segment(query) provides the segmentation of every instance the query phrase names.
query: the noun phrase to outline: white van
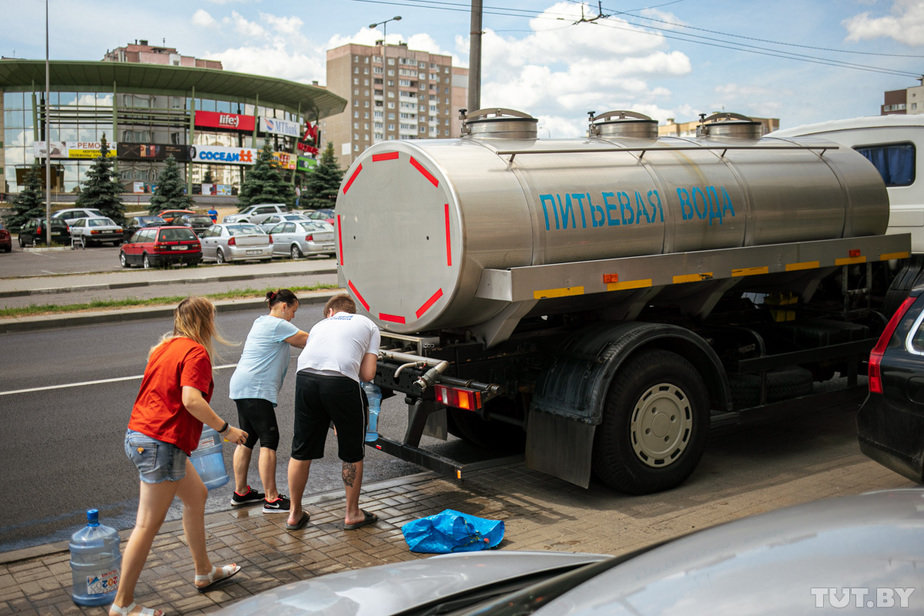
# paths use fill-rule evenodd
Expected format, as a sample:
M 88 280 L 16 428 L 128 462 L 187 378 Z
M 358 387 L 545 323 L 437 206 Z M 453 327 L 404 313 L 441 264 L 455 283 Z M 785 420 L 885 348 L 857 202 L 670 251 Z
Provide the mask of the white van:
M 913 254 L 924 254 L 924 159 L 916 157 L 918 147 L 924 148 L 924 115 L 889 115 L 852 118 L 805 125 L 773 132 L 765 136 L 778 138 L 805 137 L 814 137 L 853 148 L 871 160 L 885 180 L 889 196 L 891 213 L 887 233 L 911 233 Z

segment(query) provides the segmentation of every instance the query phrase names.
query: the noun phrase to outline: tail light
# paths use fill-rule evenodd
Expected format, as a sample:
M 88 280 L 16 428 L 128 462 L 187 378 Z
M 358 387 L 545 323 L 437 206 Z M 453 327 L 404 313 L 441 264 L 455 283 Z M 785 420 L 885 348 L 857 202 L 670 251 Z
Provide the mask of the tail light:
M 305 241 L 309 241 L 307 242 L 313 241 L 313 235 L 311 234 L 309 234 L 305 236 Z
M 228 243 L 229 246 L 232 246 L 236 245 L 236 241 L 234 237 L 230 237 L 232 238 L 229 238 Z
M 435 396 L 437 401 L 447 406 L 474 411 L 482 408 L 482 395 L 480 391 L 461 387 L 455 387 L 439 384 L 434 387 Z
M 887 324 L 876 344 L 871 351 L 868 366 L 868 384 L 870 393 L 883 394 L 883 388 L 881 374 L 881 361 L 890 340 L 895 330 L 910 307 L 915 301 L 915 297 L 907 297 L 894 314 Z
M 273 244 L 273 239 L 271 235 L 267 236 L 269 237 L 269 244 Z

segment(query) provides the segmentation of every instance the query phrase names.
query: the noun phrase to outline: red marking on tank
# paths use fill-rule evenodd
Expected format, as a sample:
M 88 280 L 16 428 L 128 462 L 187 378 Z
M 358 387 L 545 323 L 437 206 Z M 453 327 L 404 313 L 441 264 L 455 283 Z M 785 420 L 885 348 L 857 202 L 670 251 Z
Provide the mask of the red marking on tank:
M 353 281 L 348 281 L 348 286 L 350 289 L 360 302 L 366 311 L 369 311 L 369 306 L 363 297 L 358 291 L 352 282 Z
M 396 150 L 395 152 L 391 152 L 376 154 L 372 155 L 372 161 L 375 162 L 398 159 L 399 154 Z
M 391 315 L 383 313 L 379 313 L 379 319 L 383 321 L 393 322 L 400 324 L 405 324 L 405 319 L 403 316 L 395 315 Z
M 438 300 L 442 297 L 443 293 L 442 289 L 440 288 L 425 303 L 417 310 L 415 314 L 418 319 Z
M 415 158 L 411 157 L 409 162 L 423 175 L 435 186 L 433 187 L 438 187 L 439 181 L 418 162 Z
M 450 224 L 449 209 L 449 205 L 447 202 L 444 206 L 445 228 L 446 241 L 447 261 L 447 266 L 452 267 L 451 242 Z
M 341 267 L 344 263 L 343 258 L 342 229 L 341 222 L 341 216 L 337 214 L 336 219 L 337 224 L 338 244 L 338 249 L 339 255 L 340 263 Z
M 346 184 L 343 189 L 343 194 L 346 194 L 349 189 L 362 169 L 362 164 L 360 164 L 354 172 Z

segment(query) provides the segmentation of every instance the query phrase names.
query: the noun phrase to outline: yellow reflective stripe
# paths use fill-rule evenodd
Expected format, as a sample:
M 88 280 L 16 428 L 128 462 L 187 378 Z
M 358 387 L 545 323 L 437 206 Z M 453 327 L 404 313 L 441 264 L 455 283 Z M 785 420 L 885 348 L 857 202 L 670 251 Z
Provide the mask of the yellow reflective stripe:
M 765 274 L 769 272 L 768 266 L 756 266 L 758 267 L 736 268 L 732 269 L 731 274 L 732 277 L 738 277 L 754 275 Z
M 792 263 L 786 264 L 785 269 L 787 271 L 798 271 L 802 270 L 815 269 L 820 267 L 820 261 L 809 261 L 807 262 L 802 262 Z
M 611 283 L 607 283 L 607 290 L 612 291 L 625 290 L 652 287 L 652 279 L 648 279 L 643 279 L 626 281 Z
M 584 286 L 577 286 L 575 287 L 568 287 L 553 289 L 538 290 L 534 291 L 534 299 L 539 299 L 561 297 L 584 294 Z
M 853 264 L 864 263 L 868 260 L 864 255 L 859 257 L 853 257 L 839 258 L 835 259 L 835 265 L 841 266 L 842 265 L 848 265 Z
M 673 283 L 678 284 L 682 283 L 697 282 L 713 278 L 713 272 L 704 272 L 700 273 L 677 275 L 673 276 Z
M 910 257 L 910 253 L 906 251 L 905 252 L 885 253 L 880 255 L 880 260 L 905 259 Z

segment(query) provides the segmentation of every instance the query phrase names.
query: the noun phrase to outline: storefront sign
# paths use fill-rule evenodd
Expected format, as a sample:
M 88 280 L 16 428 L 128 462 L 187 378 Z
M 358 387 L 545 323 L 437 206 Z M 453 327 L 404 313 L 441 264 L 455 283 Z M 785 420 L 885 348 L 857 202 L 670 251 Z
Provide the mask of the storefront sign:
M 312 172 L 316 169 L 318 161 L 316 159 L 307 157 L 299 156 L 297 160 L 297 170 Z
M 92 159 L 100 157 L 101 142 L 93 142 L 70 141 L 66 142 L 50 142 L 50 159 Z M 46 154 L 46 144 L 42 141 L 37 141 L 33 143 L 34 156 L 38 158 L 45 158 Z M 108 149 L 107 158 L 115 158 L 117 153 L 117 143 L 108 143 Z
M 305 130 L 301 140 L 296 144 L 299 150 L 308 154 L 315 155 L 319 154 L 320 132 L 318 124 L 312 124 L 306 121 L 305 126 Z
M 296 157 L 289 153 L 283 152 L 273 152 L 273 156 L 279 168 L 290 170 L 296 169 Z
M 189 146 L 185 145 L 167 144 L 151 144 L 119 143 L 117 150 L 119 160 L 134 161 L 163 161 L 172 155 L 177 162 L 188 162 L 190 158 Z
M 220 146 L 209 146 L 198 145 L 194 146 L 190 146 L 190 157 L 192 161 L 203 163 L 218 164 L 251 165 L 255 163 L 258 156 L 259 150 L 250 148 L 239 148 Z
M 293 122 L 271 118 L 261 117 L 259 119 L 259 129 L 261 134 L 274 134 L 288 136 L 297 138 L 301 136 L 299 124 Z
M 194 121 L 196 127 L 201 127 L 233 131 L 252 132 L 255 127 L 255 118 L 254 116 L 220 112 L 200 111 L 196 111 Z

